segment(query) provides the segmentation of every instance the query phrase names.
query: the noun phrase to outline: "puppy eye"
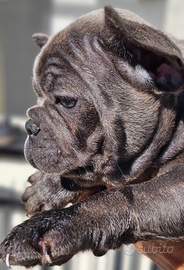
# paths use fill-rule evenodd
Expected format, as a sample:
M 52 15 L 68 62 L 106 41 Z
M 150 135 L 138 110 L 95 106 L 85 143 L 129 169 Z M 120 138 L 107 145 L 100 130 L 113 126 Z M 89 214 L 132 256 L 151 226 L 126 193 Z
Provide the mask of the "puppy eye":
M 55 103 L 57 104 L 61 104 L 63 106 L 67 108 L 72 108 L 76 105 L 77 101 L 77 99 L 71 97 L 63 96 L 61 97 L 56 97 Z

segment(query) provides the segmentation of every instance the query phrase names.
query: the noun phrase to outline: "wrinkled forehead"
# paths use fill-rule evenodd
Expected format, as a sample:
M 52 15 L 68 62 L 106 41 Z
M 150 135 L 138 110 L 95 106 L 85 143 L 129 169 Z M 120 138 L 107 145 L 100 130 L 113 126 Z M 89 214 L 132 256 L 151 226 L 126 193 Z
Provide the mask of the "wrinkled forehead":
M 74 92 L 79 93 L 85 88 L 85 81 L 83 77 L 84 74 L 90 73 L 90 70 L 86 70 L 89 68 L 86 63 L 83 62 L 86 60 L 87 63 L 87 58 L 85 59 L 85 56 L 80 55 L 76 51 L 80 51 L 73 43 L 68 43 L 67 46 L 62 45 L 60 49 L 53 47 L 52 53 L 45 51 L 36 64 L 34 72 L 33 82 L 36 92 L 40 97 L 44 93 L 50 93 L 57 90 L 61 89 L 66 92 L 66 91 L 70 91 Z
M 97 10 L 82 16 L 78 19 L 69 25 L 54 36 L 50 38 L 48 42 L 42 49 L 39 55 L 37 60 L 42 60 L 44 63 L 44 59 L 43 54 L 47 58 L 53 56 L 58 56 L 58 50 L 67 51 L 72 54 L 72 49 L 70 45 L 76 45 L 80 43 L 86 35 L 98 35 L 98 33 L 100 33 L 103 28 L 104 24 L 104 11 L 102 10 Z
M 100 75 L 104 81 L 107 76 L 111 63 L 107 56 L 104 53 L 101 47 L 100 40 L 103 44 L 103 37 L 107 38 L 108 29 L 105 22 L 104 10 L 101 9 L 87 14 L 81 17 L 53 37 L 49 39 L 48 43 L 43 47 L 35 62 L 34 66 L 33 79 L 38 89 L 43 79 L 49 89 L 52 85 L 52 79 L 61 76 L 63 80 L 79 80 L 79 78 L 89 83 L 93 80 L 100 80 Z M 123 18 L 138 21 L 142 19 L 136 17 L 134 14 L 125 10 L 117 10 L 118 14 Z
M 40 53 L 37 57 L 34 64 L 33 75 L 33 84 L 36 85 L 36 92 L 45 90 L 41 87 L 44 81 L 45 89 L 46 87 L 49 92 L 51 89 L 54 81 L 58 80 L 58 82 L 66 83 L 66 81 L 74 84 L 77 80 L 78 84 L 83 73 L 88 74 L 88 78 L 89 77 L 93 68 L 92 62 L 93 62 L 99 46 L 97 40 L 99 28 L 95 27 L 93 23 L 95 18 L 90 22 L 90 18 L 86 19 L 84 18 L 77 21 L 66 28 L 53 37 L 49 39 L 48 43 L 43 47 Z
M 33 84 L 36 91 L 38 95 L 42 95 L 41 91 L 47 93 L 52 92 L 56 84 L 59 86 L 63 86 L 63 84 L 72 84 L 72 81 L 77 79 L 77 75 L 74 69 L 70 63 L 69 59 L 66 59 L 66 53 L 65 55 L 63 50 L 57 53 L 54 53 L 48 54 L 46 49 L 41 56 L 38 56 L 38 59 L 36 59 L 35 63 L 33 79 Z

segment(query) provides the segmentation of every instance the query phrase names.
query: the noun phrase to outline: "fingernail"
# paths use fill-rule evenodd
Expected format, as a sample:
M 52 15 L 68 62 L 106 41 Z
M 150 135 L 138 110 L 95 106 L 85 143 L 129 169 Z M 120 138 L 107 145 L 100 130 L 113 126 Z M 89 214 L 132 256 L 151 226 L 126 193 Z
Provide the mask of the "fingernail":
M 52 261 L 50 256 L 51 254 L 51 248 L 48 244 L 45 249 L 45 256 L 47 260 L 47 263 L 48 261 L 51 265 Z
M 51 254 L 51 249 L 50 245 L 47 245 L 45 249 L 45 253 L 50 256 Z

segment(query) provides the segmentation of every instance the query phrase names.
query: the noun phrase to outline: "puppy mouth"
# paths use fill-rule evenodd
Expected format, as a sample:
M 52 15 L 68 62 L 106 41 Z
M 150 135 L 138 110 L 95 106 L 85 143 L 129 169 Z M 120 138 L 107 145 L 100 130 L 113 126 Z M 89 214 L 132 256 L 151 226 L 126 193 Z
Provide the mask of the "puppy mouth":
M 80 183 L 76 183 L 74 179 L 70 178 L 66 178 L 61 176 L 60 179 L 62 187 L 67 191 L 72 192 L 74 191 L 79 193 L 78 194 L 77 198 L 71 203 L 75 204 L 90 197 L 107 189 L 108 188 L 104 185 L 96 185 L 87 187 L 83 186 L 80 185 Z

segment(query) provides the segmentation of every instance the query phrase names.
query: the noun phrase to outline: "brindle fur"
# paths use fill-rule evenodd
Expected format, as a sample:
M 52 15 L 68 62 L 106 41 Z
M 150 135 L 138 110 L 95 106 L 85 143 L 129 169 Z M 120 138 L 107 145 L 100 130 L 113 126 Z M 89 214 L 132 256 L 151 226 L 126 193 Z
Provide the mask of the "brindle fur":
M 183 43 L 152 27 L 137 16 L 127 11 L 106 7 L 104 11 L 100 10 L 85 15 L 51 38 L 41 34 L 35 35 L 34 40 L 42 49 L 35 62 L 33 76 L 33 86 L 38 99 L 38 104 L 28 110 L 29 121 L 25 124 L 29 136 L 25 145 L 25 155 L 28 161 L 40 171 L 29 178 L 31 185 L 23 195 L 22 200 L 26 207 L 26 212 L 32 217 L 14 228 L 7 236 L 0 247 L 0 257 L 4 262 L 9 255 L 9 264 L 14 265 L 33 266 L 38 264 L 46 266 L 59 265 L 66 262 L 77 252 L 91 249 L 96 256 L 104 255 L 109 249 L 118 249 L 124 244 L 155 240 L 178 240 L 184 238 L 184 184 L 183 180 L 184 174 L 183 156 L 184 142 L 184 97 L 183 93 L 184 81 L 184 60 L 182 55 Z M 61 102 L 64 97 L 77 104 L 69 108 Z M 70 207 L 64 208 L 69 202 L 74 203 Z

